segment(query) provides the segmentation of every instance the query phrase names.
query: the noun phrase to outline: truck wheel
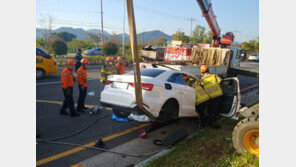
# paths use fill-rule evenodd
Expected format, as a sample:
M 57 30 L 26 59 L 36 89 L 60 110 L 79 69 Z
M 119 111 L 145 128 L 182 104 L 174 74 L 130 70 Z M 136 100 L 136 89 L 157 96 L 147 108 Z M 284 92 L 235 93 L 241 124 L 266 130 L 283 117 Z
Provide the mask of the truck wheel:
M 259 117 L 248 117 L 250 118 L 246 118 L 239 122 L 234 129 L 232 136 L 233 140 L 234 148 L 235 148 L 237 152 L 241 153 L 246 152 L 248 152 L 257 156 L 259 155 Z
M 41 80 L 45 75 L 45 73 L 43 69 L 38 68 L 37 70 L 36 68 L 36 79 Z

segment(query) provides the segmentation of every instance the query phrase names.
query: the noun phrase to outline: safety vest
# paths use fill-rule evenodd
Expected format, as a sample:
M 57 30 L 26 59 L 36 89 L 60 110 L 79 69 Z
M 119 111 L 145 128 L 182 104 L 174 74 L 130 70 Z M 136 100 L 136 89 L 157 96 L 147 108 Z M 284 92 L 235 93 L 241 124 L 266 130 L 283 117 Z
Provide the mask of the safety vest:
M 108 76 L 111 75 L 116 74 L 118 73 L 116 68 L 108 66 L 110 67 L 107 67 L 107 65 L 104 65 L 101 69 L 101 77 L 100 81 L 102 82 L 106 81 Z
M 223 93 L 221 87 L 219 86 L 219 82 L 220 83 L 222 79 L 221 78 L 214 74 L 207 73 L 205 74 L 204 74 L 202 78 L 203 86 L 206 92 L 210 97 L 211 98 L 213 98 L 223 95 Z
M 209 96 L 203 88 L 203 87 L 198 84 L 196 83 L 198 82 L 195 83 L 191 86 L 195 89 L 196 93 L 196 103 L 197 105 L 210 99 L 210 98 Z

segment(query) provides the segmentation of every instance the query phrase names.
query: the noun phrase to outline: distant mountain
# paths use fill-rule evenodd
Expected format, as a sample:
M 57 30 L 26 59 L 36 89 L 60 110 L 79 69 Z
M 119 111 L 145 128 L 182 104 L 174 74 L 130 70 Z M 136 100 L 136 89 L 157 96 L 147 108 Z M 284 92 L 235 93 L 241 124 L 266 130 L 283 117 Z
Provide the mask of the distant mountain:
M 77 29 L 70 27 L 62 27 L 52 31 L 57 33 L 62 32 L 66 32 L 71 33 L 77 36 L 77 39 L 88 39 L 88 33 L 96 34 L 100 34 L 102 30 L 98 29 L 93 29 L 85 30 L 81 28 L 75 28 Z M 156 40 L 158 38 L 162 36 L 164 36 L 168 41 L 173 40 L 172 36 L 170 36 L 161 31 L 157 30 L 153 30 L 155 31 L 150 31 L 144 32 L 137 34 L 137 37 L 139 41 L 148 42 L 152 40 Z M 36 28 L 36 37 L 38 38 L 42 38 L 42 33 L 41 33 L 43 30 L 39 28 Z M 126 32 L 125 34 L 125 42 L 126 42 L 130 41 L 130 37 Z M 108 32 L 104 31 L 104 35 L 108 37 L 109 39 L 110 35 Z M 122 33 L 117 35 L 120 37 L 118 38 L 122 39 Z
M 143 40 L 145 43 L 151 41 L 152 39 L 152 41 L 157 39 L 162 36 L 164 36 L 168 41 L 173 40 L 172 36 L 170 36 L 166 34 L 159 30 L 153 30 L 155 31 L 150 31 L 144 32 L 137 34 L 138 41 L 139 40 Z

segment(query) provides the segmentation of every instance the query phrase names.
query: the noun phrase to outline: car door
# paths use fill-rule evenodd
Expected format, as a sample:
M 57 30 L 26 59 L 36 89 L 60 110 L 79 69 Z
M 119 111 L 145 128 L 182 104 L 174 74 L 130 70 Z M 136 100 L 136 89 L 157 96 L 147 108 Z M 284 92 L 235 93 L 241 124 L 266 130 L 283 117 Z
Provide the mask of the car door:
M 172 90 L 176 92 L 176 96 L 178 96 L 180 108 L 181 109 L 179 115 L 180 116 L 194 116 L 195 112 L 195 104 L 196 96 L 195 91 L 192 87 L 184 85 L 186 84 L 186 81 L 182 78 L 187 74 L 180 73 L 176 73 L 172 75 L 171 75 L 169 79 L 167 81 L 171 84 L 172 88 Z
M 223 80 L 221 84 L 221 88 L 223 92 L 223 94 L 220 109 L 220 114 L 221 116 L 230 118 L 231 117 L 235 119 L 237 119 L 237 117 L 235 117 L 235 113 L 240 109 L 240 103 L 241 99 L 240 90 L 239 81 L 237 77 L 233 77 L 224 79 Z

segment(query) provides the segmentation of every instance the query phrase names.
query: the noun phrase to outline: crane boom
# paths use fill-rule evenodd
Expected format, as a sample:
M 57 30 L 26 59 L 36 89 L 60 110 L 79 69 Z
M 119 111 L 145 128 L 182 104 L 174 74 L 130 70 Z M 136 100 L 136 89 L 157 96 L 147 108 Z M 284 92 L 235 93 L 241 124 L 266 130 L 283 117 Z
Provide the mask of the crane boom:
M 200 7 L 203 14 L 210 28 L 213 33 L 213 40 L 211 45 L 214 47 L 218 47 L 220 45 L 218 44 L 226 45 L 230 45 L 233 40 L 234 37 L 232 33 L 226 33 L 226 35 L 223 35 L 221 42 L 220 41 L 220 35 L 221 31 L 218 24 L 212 8 L 212 4 L 208 1 L 210 0 L 196 0 Z

